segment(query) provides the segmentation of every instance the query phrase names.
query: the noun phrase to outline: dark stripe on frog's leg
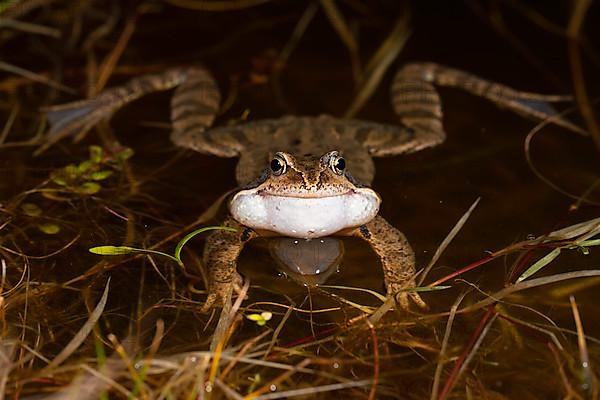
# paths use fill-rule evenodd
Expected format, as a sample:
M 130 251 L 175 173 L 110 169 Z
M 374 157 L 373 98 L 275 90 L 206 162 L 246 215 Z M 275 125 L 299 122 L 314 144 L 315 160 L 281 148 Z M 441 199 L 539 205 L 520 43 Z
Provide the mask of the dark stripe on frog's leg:
M 214 307 L 222 306 L 233 290 L 239 291 L 243 280 L 237 271 L 237 261 L 240 253 L 246 243 L 257 235 L 254 231 L 241 225 L 230 217 L 223 224 L 224 226 L 236 228 L 236 232 L 221 230 L 216 230 L 207 237 L 204 249 L 203 262 L 208 271 L 208 295 L 206 300 L 202 307 L 203 312 L 207 311 Z
M 145 75 L 130 80 L 123 85 L 107 89 L 93 99 L 74 102 L 45 108 L 50 127 L 42 145 L 37 151 L 38 154 L 43 151 L 64 137 L 73 136 L 81 137 L 101 120 L 110 119 L 115 112 L 127 104 L 151 92 L 171 89 L 184 81 L 190 71 L 195 70 L 194 68 L 173 68 L 162 73 Z
M 359 227 L 359 231 L 363 238 L 368 240 L 372 237 L 371 236 L 369 229 L 364 225 L 363 225 Z
M 240 239 L 242 242 L 246 242 L 250 240 L 253 237 L 254 233 L 253 229 L 249 228 L 245 228 L 247 229 L 244 229 L 240 238 Z
M 404 290 L 415 286 L 415 260 L 413 251 L 405 236 L 397 229 L 392 226 L 382 217 L 378 215 L 373 220 L 357 229 L 354 235 L 360 237 L 369 243 L 372 248 L 379 257 L 383 267 L 386 289 L 388 296 L 393 296 L 399 306 L 404 309 L 408 309 L 409 305 L 408 299 L 413 300 L 420 308 L 427 308 L 426 304 L 416 292 L 408 292 Z
M 233 149 L 229 146 L 222 145 L 219 140 L 215 140 L 207 129 L 211 127 L 219 110 L 221 98 L 220 92 L 212 75 L 206 69 L 194 69 L 189 72 L 186 80 L 177 87 L 171 100 L 171 119 L 173 127 L 171 138 L 174 143 L 181 147 L 189 148 L 199 152 L 226 157 L 232 157 L 238 155 L 239 149 Z
M 203 117 L 206 119 L 207 116 L 214 117 L 218 110 L 213 105 L 209 105 L 199 100 L 189 100 L 177 106 L 172 105 L 171 112 L 171 116 L 174 121 L 176 120 L 184 122 L 188 119 L 194 117 Z

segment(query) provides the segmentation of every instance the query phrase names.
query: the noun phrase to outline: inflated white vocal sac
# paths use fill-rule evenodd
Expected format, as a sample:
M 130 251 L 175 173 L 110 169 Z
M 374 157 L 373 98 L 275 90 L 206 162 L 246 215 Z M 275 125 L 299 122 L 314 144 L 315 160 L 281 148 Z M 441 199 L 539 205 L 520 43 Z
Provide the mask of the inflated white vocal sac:
M 308 239 L 327 236 L 347 228 L 357 227 L 371 221 L 378 213 L 381 200 L 375 192 L 368 188 L 358 188 L 339 195 L 320 197 L 291 197 L 265 193 L 255 189 L 240 191 L 233 198 L 230 203 L 230 211 L 234 219 L 243 225 L 251 228 L 271 231 L 285 236 Z

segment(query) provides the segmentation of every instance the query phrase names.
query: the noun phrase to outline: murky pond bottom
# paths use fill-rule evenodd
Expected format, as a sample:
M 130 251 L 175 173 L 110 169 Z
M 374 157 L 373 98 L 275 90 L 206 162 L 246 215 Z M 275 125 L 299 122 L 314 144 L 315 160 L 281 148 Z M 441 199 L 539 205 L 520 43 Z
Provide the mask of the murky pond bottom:
M 30 138 L 38 127 L 40 106 L 78 99 L 85 95 L 86 63 L 77 45 L 67 48 L 51 38 L 37 39 L 25 35 L 5 40 L 11 62 L 39 71 L 60 70 L 65 84 L 78 89 L 73 97 L 27 81 L 6 86 L 2 93 L 1 121 L 10 120 L 16 103 L 20 109 L 0 151 L 0 326 L 0 391 L 8 398 L 60 395 L 76 398 L 301 398 L 454 398 L 523 399 L 595 398 L 600 345 L 600 322 L 596 310 L 600 258 L 594 242 L 572 244 L 599 226 L 596 222 L 562 233 L 564 241 L 535 240 L 556 230 L 598 218 L 597 153 L 590 139 L 551 125 L 531 138 L 530 159 L 538 172 L 574 198 L 557 191 L 537 176 L 525 157 L 524 139 L 536 124 L 457 90 L 441 89 L 448 137 L 444 145 L 415 154 L 374 160 L 377 171 L 373 187 L 383 198 L 380 214 L 407 236 L 416 254 L 418 269 L 425 269 L 444 239 L 477 198 L 479 203 L 422 282 L 422 286 L 450 286 L 440 290 L 421 289 L 429 309 L 389 310 L 384 302 L 383 272 L 374 252 L 358 238 L 344 238 L 341 247 L 310 247 L 304 254 L 334 266 L 314 276 L 306 273 L 310 265 L 282 271 L 282 261 L 301 257 L 289 241 L 277 244 L 271 239 L 254 240 L 243 250 L 237 269 L 250 281 L 246 299 L 230 310 L 201 313 L 205 297 L 201 257 L 204 234 L 195 237 L 182 251 L 185 272 L 173 260 L 153 253 L 102 257 L 87 251 L 97 245 L 124 245 L 172 254 L 178 241 L 197 226 L 193 222 L 224 193 L 233 188 L 236 160 L 206 156 L 176 149 L 169 141 L 169 93 L 152 94 L 124 109 L 77 144 L 64 140 L 35 158 L 33 146 L 5 145 Z M 268 57 L 284 48 L 305 7 L 274 3 L 242 11 L 209 14 L 162 4 L 140 16 L 108 86 L 123 82 L 131 76 L 189 62 L 203 62 L 214 72 L 230 107 L 215 122 L 222 125 L 242 117 L 247 109 L 250 119 L 293 114 L 342 114 L 356 93 L 348 53 L 323 13 L 318 12 L 282 70 L 273 70 Z M 519 58 L 512 47 L 466 8 L 444 14 L 423 6 L 413 9 L 413 36 L 357 118 L 395 123 L 387 92 L 394 71 L 402 62 L 429 60 L 458 67 L 521 89 L 548 92 L 569 90 L 568 55 L 555 64 L 542 62 L 544 75 Z M 361 29 L 361 59 L 367 60 L 392 27 L 400 10 L 385 2 L 367 6 L 351 1 L 341 9 Z M 70 19 L 99 23 L 94 15 L 60 14 L 62 2 L 31 15 L 32 20 L 60 26 L 68 37 Z M 564 42 L 550 45 L 545 32 L 528 36 L 536 57 L 547 62 Z M 122 13 L 108 38 L 116 42 L 129 22 L 127 10 L 113 2 Z M 94 50 L 101 60 L 115 48 L 110 40 L 102 39 Z M 516 284 L 517 278 L 536 262 L 544 269 Z M 218 225 L 225 217 L 225 207 L 201 225 Z M 51 52 L 45 64 L 33 68 L 32 58 Z M 566 89 L 550 82 L 548 75 L 557 76 Z M 87 38 L 93 28 L 84 24 L 80 35 Z M 475 267 L 456 276 L 449 275 L 468 266 Z M 517 24 L 514 32 L 531 29 Z

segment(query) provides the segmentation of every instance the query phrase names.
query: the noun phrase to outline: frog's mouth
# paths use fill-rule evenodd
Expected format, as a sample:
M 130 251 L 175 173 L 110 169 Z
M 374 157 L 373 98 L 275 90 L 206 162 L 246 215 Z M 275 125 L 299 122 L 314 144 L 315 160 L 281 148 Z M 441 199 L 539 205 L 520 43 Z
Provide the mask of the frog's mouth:
M 284 192 L 279 192 L 275 193 L 265 189 L 261 189 L 256 192 L 257 195 L 264 196 L 278 197 L 289 198 L 299 198 L 310 199 L 327 198 L 341 196 L 347 196 L 352 195 L 357 193 L 354 190 L 350 189 L 343 192 L 337 191 L 329 191 L 331 192 L 323 191 L 316 192 L 306 191 Z
M 345 229 L 359 226 L 368 222 L 377 215 L 381 199 L 373 190 L 366 188 L 360 188 L 340 193 L 271 193 L 261 190 L 248 190 L 238 192 L 230 202 L 230 210 L 233 217 L 242 224 L 251 228 L 269 231 L 285 236 L 304 238 L 312 238 L 328 236 Z

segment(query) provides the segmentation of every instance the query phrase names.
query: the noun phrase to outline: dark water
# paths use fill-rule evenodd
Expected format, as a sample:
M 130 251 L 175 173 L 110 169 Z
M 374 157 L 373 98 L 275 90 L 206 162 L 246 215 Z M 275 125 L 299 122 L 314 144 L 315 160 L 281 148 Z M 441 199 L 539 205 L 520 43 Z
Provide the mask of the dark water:
M 140 258 L 124 263 L 88 253 L 91 246 L 122 243 L 146 249 L 192 222 L 223 193 L 233 188 L 235 161 L 179 151 L 168 141 L 169 92 L 146 97 L 116 114 L 107 129 L 91 133 L 77 145 L 65 140 L 36 158 L 32 146 L 1 147 L 0 216 L 0 256 L 7 264 L 1 339 L 18 338 L 23 344 L 16 358 L 24 358 L 32 347 L 51 360 L 81 327 L 111 277 L 110 297 L 97 329 L 65 364 L 75 365 L 82 360 L 94 364 L 94 335 L 104 341 L 108 355 L 113 353 L 107 334 L 138 339 L 138 357 L 152 340 L 156 320 L 164 320 L 167 330 L 157 355 L 164 358 L 186 351 L 207 350 L 217 319 L 198 312 L 205 295 L 189 292 L 191 283 L 200 290 L 202 281 L 184 276 L 175 264 L 162 258 Z M 429 283 L 513 243 L 598 216 L 600 199 L 596 190 L 574 211 L 576 200 L 554 190 L 534 175 L 524 156 L 524 139 L 535 123 L 474 97 L 452 89 L 441 89 L 448 140 L 439 147 L 411 155 L 376 160 L 377 173 L 373 186 L 383 199 L 381 215 L 405 233 L 416 252 L 418 267 L 424 267 L 449 231 L 477 197 L 481 202 L 425 281 Z M 236 89 L 235 103 L 216 122 L 221 125 L 249 110 L 250 120 L 287 114 L 343 114 L 355 94 L 348 52 L 320 10 L 280 74 L 281 92 L 268 83 L 272 71 L 268 55 L 283 48 L 307 4 L 300 2 L 277 1 L 238 12 L 209 13 L 186 10 L 158 2 L 147 2 L 151 11 L 138 17 L 136 28 L 109 83 L 121 83 L 132 75 L 200 61 L 213 71 L 225 96 Z M 582 317 L 593 371 L 597 371 L 600 327 L 596 309 L 598 280 L 587 278 L 520 292 L 495 309 L 507 318 L 496 318 L 476 355 L 463 373 L 449 398 L 552 399 L 565 397 L 568 386 L 561 381 L 560 364 L 571 387 L 584 398 L 593 398 L 584 384 L 569 295 L 575 296 Z M 409 61 L 431 61 L 460 68 L 520 89 L 545 93 L 572 93 L 566 39 L 535 26 L 507 2 L 457 3 L 453 6 L 427 2 L 412 5 L 412 37 L 358 118 L 394 123 L 388 92 L 394 69 Z M 351 380 L 373 379 L 374 354 L 371 332 L 365 323 L 346 325 L 360 312 L 326 293 L 333 292 L 359 304 L 377 306 L 382 303 L 367 293 L 305 287 L 278 272 L 265 242 L 257 241 L 243 251 L 238 268 L 253 284 L 244 314 L 267 309 L 275 314 L 265 328 L 243 319 L 230 340 L 231 347 L 279 325 L 287 308 L 254 302 L 273 302 L 316 310 L 339 306 L 343 310 L 320 313 L 291 312 L 275 342 L 283 348 L 322 339 L 285 357 L 272 353 L 270 359 L 293 365 L 309 357 L 315 370 Z M 377 398 L 429 399 L 447 318 L 436 313 L 446 313 L 459 295 L 473 286 L 489 294 L 504 288 L 519 253 L 513 253 L 466 274 L 448 290 L 422 294 L 431 308 L 416 315 L 391 313 L 377 325 L 379 368 Z M 3 74 L 1 120 L 7 120 L 13 106 L 20 103 L 20 112 L 5 142 L 23 141 L 35 134 L 39 106 L 80 99 L 86 91 L 86 59 L 80 43 L 23 34 L 4 40 L 2 59 L 38 72 L 44 72 L 79 91 L 71 97 L 39 84 L 22 84 L 13 91 L 9 74 Z M 580 197 L 598 178 L 598 156 L 591 139 L 550 125 L 533 138 L 531 155 L 538 171 L 565 190 Z M 54 170 L 86 159 L 89 144 L 109 144 L 111 134 L 136 152 L 129 162 L 130 171 L 119 171 L 93 196 L 67 194 L 61 201 L 26 192 L 42 185 Z M 403 10 L 401 2 L 347 2 L 338 5 L 359 32 L 361 60 L 367 60 Z M 382 273 L 374 253 L 359 239 L 344 239 L 345 257 L 326 283 L 382 291 Z M 59 2 L 23 18 L 60 27 L 67 38 L 73 31 L 72 20 L 82 18 L 82 38 L 101 23 L 110 4 Z M 10 370 L 7 396 L 60 390 L 72 380 L 72 370 L 43 379 L 36 374 L 46 363 L 37 357 Z M 441 381 L 442 386 L 488 309 L 482 308 L 456 317 Z M 592 247 L 589 255 L 568 249 L 539 275 L 599 268 L 598 250 Z M 243 395 L 252 391 L 249 377 L 261 376 L 260 387 L 283 371 L 247 365 L 234 369 L 226 383 Z M 121 14 L 113 31 L 95 45 L 99 61 L 112 50 L 134 6 L 117 2 Z M 338 382 L 323 376 L 298 373 L 276 385 L 279 391 Z M 194 239 L 183 256 L 189 273 L 197 275 L 203 239 Z M 538 11 L 563 27 L 570 9 L 565 2 Z M 591 96 L 598 92 L 594 58 L 584 55 L 587 88 Z M 564 350 L 553 350 L 549 336 L 514 321 L 518 319 L 555 333 Z M 507 33 L 496 31 L 487 18 L 496 8 L 502 13 Z M 370 386 L 338 392 L 349 398 L 368 398 Z M 34 203 L 42 209 L 41 217 L 23 215 L 22 203 Z M 61 232 L 51 235 L 39 231 L 40 224 L 57 224 Z M 594 28 L 598 9 L 591 7 L 585 26 Z M 530 253 L 529 265 L 550 251 L 543 249 Z M 154 374 L 147 386 L 160 387 L 164 375 Z M 76 237 L 71 246 L 46 258 L 24 257 L 51 254 Z M 465 305 L 485 297 L 475 291 L 466 297 Z M 595 52 L 594 29 L 586 29 L 590 48 Z M 177 244 L 175 238 L 159 248 L 168 252 Z M 123 376 L 118 381 L 130 389 L 133 383 Z

